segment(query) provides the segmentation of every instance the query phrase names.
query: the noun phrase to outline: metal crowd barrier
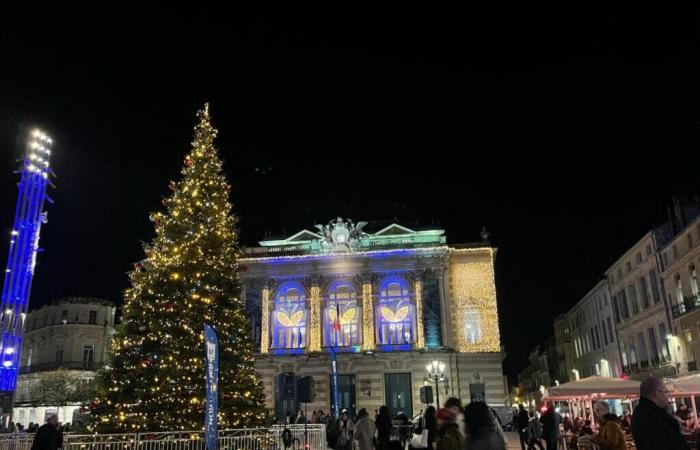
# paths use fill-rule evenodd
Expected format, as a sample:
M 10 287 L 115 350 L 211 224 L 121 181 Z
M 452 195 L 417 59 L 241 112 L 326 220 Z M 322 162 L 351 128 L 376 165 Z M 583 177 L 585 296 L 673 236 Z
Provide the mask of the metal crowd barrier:
M 64 434 L 63 450 L 205 450 L 204 431 L 188 431 L 186 432 L 155 432 L 115 434 Z M 288 425 L 292 440 L 292 445 L 286 448 L 282 438 L 285 427 L 276 425 L 269 428 L 260 428 L 225 430 L 219 431 L 218 442 L 218 450 L 291 450 L 304 449 L 306 443 L 309 450 L 326 450 L 326 433 L 324 424 L 309 424 L 305 429 L 304 425 Z M 19 433 L 15 434 L 0 434 L 0 450 L 30 450 L 34 439 L 34 434 Z

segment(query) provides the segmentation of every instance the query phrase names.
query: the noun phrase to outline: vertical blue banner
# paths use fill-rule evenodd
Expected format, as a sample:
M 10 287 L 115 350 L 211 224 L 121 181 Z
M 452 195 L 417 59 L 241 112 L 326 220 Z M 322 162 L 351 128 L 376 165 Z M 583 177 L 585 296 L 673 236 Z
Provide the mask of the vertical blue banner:
M 205 438 L 207 450 L 217 450 L 218 426 L 218 368 L 219 348 L 218 339 L 215 330 L 204 323 L 205 346 L 206 395 L 205 424 Z

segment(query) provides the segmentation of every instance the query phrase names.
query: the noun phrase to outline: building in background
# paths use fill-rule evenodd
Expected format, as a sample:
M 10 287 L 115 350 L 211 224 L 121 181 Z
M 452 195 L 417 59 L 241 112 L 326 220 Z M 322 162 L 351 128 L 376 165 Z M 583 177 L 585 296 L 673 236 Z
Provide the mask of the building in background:
M 556 343 L 553 336 L 530 352 L 529 357 L 529 364 L 518 376 L 518 391 L 521 401 L 530 409 L 538 409 L 545 405 L 545 398 L 549 387 L 561 383 L 565 374 L 560 372 L 560 361 Z
M 451 395 L 465 400 L 483 399 L 494 405 L 503 405 L 506 398 L 494 276 L 495 249 L 485 242 L 463 245 L 447 245 L 444 230 L 411 228 L 395 223 L 354 223 L 339 218 L 326 225 L 317 225 L 314 231 L 303 230 L 286 238 L 262 241 L 259 246 L 244 249 L 242 279 L 254 339 L 259 347 L 255 365 L 263 377 L 268 405 L 279 418 L 299 407 L 286 388 L 287 381 L 300 376 L 310 376 L 314 379 L 316 396 L 308 409 L 332 410 L 331 366 L 333 351 L 337 355 L 339 406 L 354 411 L 364 408 L 372 412 L 385 403 L 393 413 L 404 412 L 410 416 L 426 406 L 420 403 L 419 391 L 426 378 L 426 365 L 435 360 L 445 366 L 438 383 L 441 400 Z
M 83 384 L 91 382 L 95 376 L 97 370 L 105 366 L 107 359 L 107 347 L 114 331 L 115 317 L 115 307 L 113 303 L 102 299 L 82 297 L 69 297 L 55 300 L 40 309 L 30 311 L 27 316 L 25 334 L 22 350 L 20 373 L 18 380 L 13 413 L 13 420 L 27 426 L 30 422 L 43 423 L 48 416 L 58 413 L 61 423 L 74 423 L 81 405 L 74 400 L 59 409 L 56 404 L 41 404 L 42 400 L 34 396 L 36 386 L 48 375 L 62 368 L 74 380 Z
M 573 371 L 575 369 L 574 364 L 574 347 L 571 335 L 571 331 L 568 319 L 566 315 L 561 314 L 554 319 L 554 335 L 555 347 L 557 355 L 557 362 L 560 382 L 564 383 L 570 380 L 575 379 Z
M 610 299 L 607 280 L 602 280 L 585 295 L 566 315 L 570 332 L 571 344 L 573 348 L 573 357 L 570 378 L 576 379 L 575 374 L 581 377 L 596 375 L 611 377 L 618 377 L 622 375 L 622 367 L 615 329 L 612 305 Z
M 598 283 L 571 309 L 554 319 L 554 338 L 557 360 L 549 366 L 556 365 L 560 382 L 595 375 L 618 377 L 623 376 L 642 379 L 650 375 L 671 376 L 697 371 L 698 365 L 696 355 L 700 356 L 700 282 L 698 276 L 700 261 L 700 200 L 697 195 L 683 199 L 673 198 L 666 222 L 648 232 L 632 246 L 605 271 L 605 280 Z M 538 382 L 543 381 L 542 346 L 538 346 L 530 355 L 530 363 L 519 375 L 518 394 L 523 398 L 537 397 Z M 550 366 L 549 373 L 555 372 Z
M 660 249 L 660 258 L 662 270 L 662 280 L 668 304 L 671 305 L 672 317 L 674 322 L 673 333 L 667 338 L 672 351 L 678 355 L 680 374 L 698 370 L 696 355 L 700 355 L 700 284 L 698 272 L 700 271 L 700 216 L 694 220 L 689 222 L 667 245 Z
M 609 284 L 623 370 L 633 378 L 641 379 L 651 374 L 662 376 L 674 376 L 677 372 L 666 336 L 671 332 L 670 314 L 665 301 L 660 280 L 660 268 L 656 252 L 666 241 L 668 234 L 662 227 L 648 232 L 622 255 L 606 272 Z

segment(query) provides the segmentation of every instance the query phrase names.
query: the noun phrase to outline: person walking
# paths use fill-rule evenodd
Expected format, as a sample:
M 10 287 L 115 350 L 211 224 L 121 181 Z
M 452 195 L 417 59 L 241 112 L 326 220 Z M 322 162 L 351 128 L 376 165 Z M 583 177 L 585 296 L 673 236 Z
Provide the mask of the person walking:
M 546 443 L 546 450 L 557 450 L 559 437 L 559 426 L 561 422 L 561 416 L 556 411 L 553 402 L 547 402 L 547 409 L 540 419 L 542 426 L 543 437 Z
M 347 409 L 343 409 L 340 417 L 338 420 L 338 435 L 335 450 L 351 450 L 352 446 L 352 442 L 354 429 L 354 426 Z
M 436 415 L 438 426 L 437 450 L 463 450 L 465 442 L 464 438 L 460 430 L 456 420 L 457 418 L 456 414 L 449 408 L 440 408 Z
M 473 401 L 467 405 L 464 411 L 464 417 L 466 432 L 466 450 L 506 450 L 507 444 L 501 432 L 496 421 L 493 417 L 486 402 Z
M 542 434 L 542 427 L 539 420 L 536 416 L 534 412 L 530 412 L 530 418 L 528 423 L 527 432 L 527 437 L 528 445 L 527 450 L 534 450 L 536 445 L 540 450 L 544 450 L 541 442 Z
M 529 418 L 528 413 L 525 409 L 523 404 L 519 404 L 517 416 L 515 422 L 516 431 L 518 432 L 521 446 L 521 450 L 526 450 L 526 444 L 528 441 L 528 428 Z
M 358 441 L 359 446 L 359 450 L 374 450 L 374 444 L 373 442 L 376 431 L 376 426 L 370 419 L 367 411 L 365 408 L 361 408 L 358 413 L 358 420 L 355 426 L 354 439 Z
M 379 410 L 375 423 L 377 430 L 377 450 L 387 450 L 389 447 L 392 423 L 388 408 L 386 405 L 382 405 Z

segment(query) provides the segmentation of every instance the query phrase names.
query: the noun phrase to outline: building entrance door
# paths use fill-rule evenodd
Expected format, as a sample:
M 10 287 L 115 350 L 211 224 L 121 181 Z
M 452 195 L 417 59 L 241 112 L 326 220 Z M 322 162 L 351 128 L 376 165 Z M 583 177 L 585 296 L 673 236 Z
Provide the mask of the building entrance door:
M 355 374 L 337 374 L 338 381 L 339 399 L 339 412 L 346 408 L 349 412 L 351 417 L 356 418 L 356 401 L 355 378 Z M 331 403 L 333 398 L 332 385 L 332 374 L 329 378 L 329 386 L 331 389 L 330 395 Z
M 385 397 L 386 403 L 392 415 L 403 411 L 411 419 L 413 415 L 412 404 L 412 396 L 411 373 L 389 373 L 385 375 Z

